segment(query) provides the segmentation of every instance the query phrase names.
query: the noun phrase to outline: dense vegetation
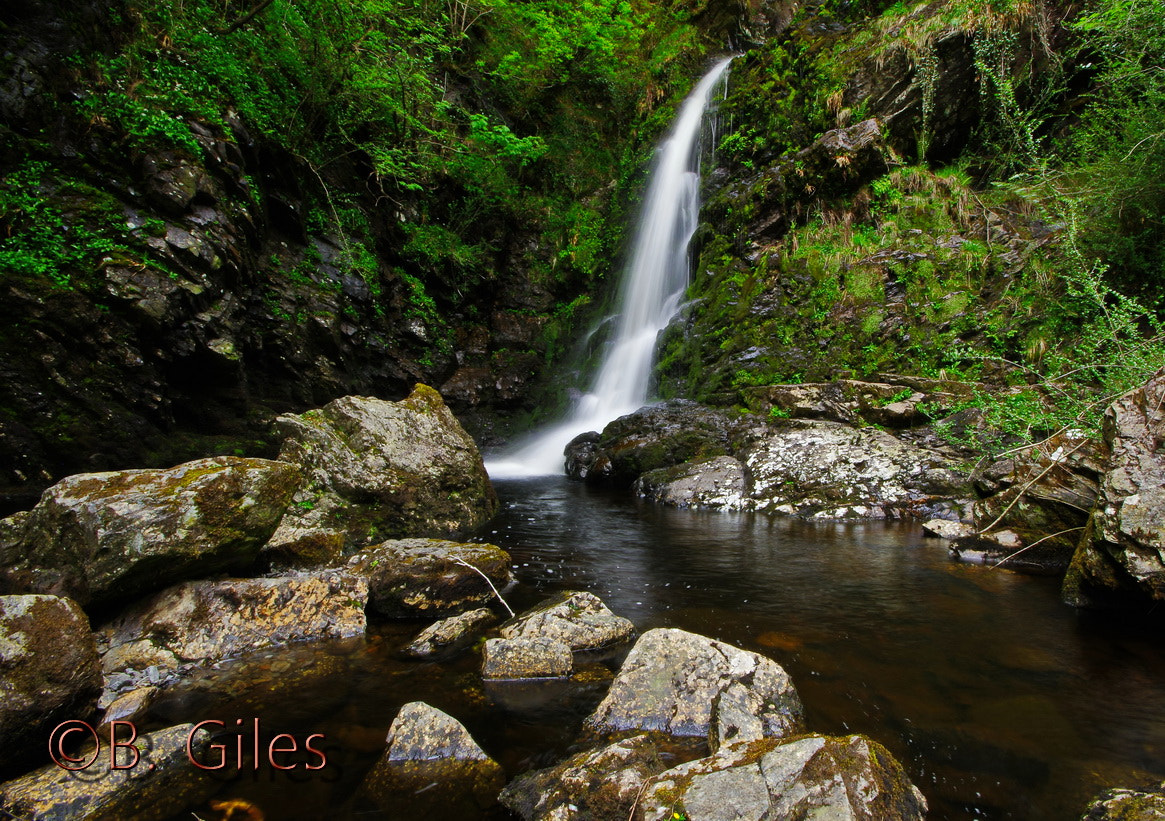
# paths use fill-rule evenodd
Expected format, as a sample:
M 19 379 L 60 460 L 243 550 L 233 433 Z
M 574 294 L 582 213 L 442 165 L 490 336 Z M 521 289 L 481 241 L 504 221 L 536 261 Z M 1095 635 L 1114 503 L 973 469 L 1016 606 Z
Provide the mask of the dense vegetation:
M 665 389 L 721 402 L 758 385 L 898 372 L 974 381 L 983 385 L 976 400 L 995 425 L 1026 437 L 1049 434 L 1063 426 L 1097 427 L 1108 398 L 1139 384 L 1165 362 L 1162 180 L 1165 173 L 1165 21 L 1155 4 L 1136 0 L 1098 0 L 1080 12 L 1065 3 L 1000 1 L 974 3 L 821 3 L 794 22 L 789 34 L 749 53 L 724 110 L 732 125 L 719 146 L 734 181 L 713 196 L 710 208 L 725 230 L 708 235 L 701 253 L 690 333 L 669 335 L 662 365 Z M 872 116 L 886 118 L 880 163 L 855 170 L 846 154 L 823 172 L 807 148 L 828 129 L 847 126 Z M 892 111 L 877 109 L 877 72 L 912 76 L 921 100 L 908 134 L 896 133 Z M 963 44 L 979 97 L 973 130 L 950 127 L 968 101 L 942 84 L 958 67 L 958 48 Z M 784 209 L 788 230 L 759 229 Z
M 44 318 L 12 306 L 0 330 L 0 349 L 18 351 L 32 333 L 71 339 L 51 318 L 70 311 L 73 326 L 107 322 L 96 335 L 131 349 L 63 378 L 59 364 L 4 374 L 8 383 L 29 385 L 26 396 L 0 395 L 0 417 L 67 452 L 94 418 L 118 418 L 107 397 L 125 388 L 122 364 L 158 343 L 109 286 L 111 270 L 127 281 L 146 271 L 198 297 L 209 285 L 162 248 L 189 219 L 156 211 L 134 178 L 144 167 L 231 163 L 209 155 L 208 140 L 235 141 L 250 158 L 245 175 L 218 200 L 216 216 L 254 247 L 218 288 L 249 284 L 248 336 L 216 330 L 214 357 L 260 371 L 315 334 L 357 339 L 332 357 L 311 391 L 271 388 L 277 407 L 321 401 L 342 391 L 401 390 L 415 378 L 440 384 L 468 362 L 486 393 L 464 401 L 505 408 L 562 357 L 618 268 L 624 230 L 653 144 L 710 53 L 742 44 L 725 106 L 716 163 L 729 171 L 710 189 L 689 322 L 665 340 L 663 391 L 738 405 L 756 385 L 895 371 L 975 381 L 995 422 L 1019 434 L 1040 435 L 1069 424 L 1095 425 L 1105 398 L 1134 385 L 1165 359 L 1160 323 L 1165 295 L 1165 22 L 1152 0 L 943 0 L 914 4 L 884 0 L 825 0 L 804 4 L 626 0 L 533 3 L 520 0 L 255 0 L 130 0 L 66 11 L 98 33 L 52 56 L 55 81 L 20 120 L 0 126 L 0 284 L 46 307 Z M 883 126 L 874 161 L 813 153 L 820 135 L 876 117 Z M 398 362 L 391 384 L 338 378 L 360 352 Z M 66 410 L 36 393 L 37 380 L 85 400 Z M 893 82 L 906 88 L 907 114 L 889 109 Z M 249 232 L 262 219 L 279 230 L 260 241 Z M 28 37 L 17 27 L 7 33 L 16 53 Z M 308 345 L 295 369 L 320 358 Z M 219 256 L 204 253 L 203 268 L 218 271 Z M 221 388 L 228 399 L 252 386 Z M 5 69 L 24 70 L 10 52 Z

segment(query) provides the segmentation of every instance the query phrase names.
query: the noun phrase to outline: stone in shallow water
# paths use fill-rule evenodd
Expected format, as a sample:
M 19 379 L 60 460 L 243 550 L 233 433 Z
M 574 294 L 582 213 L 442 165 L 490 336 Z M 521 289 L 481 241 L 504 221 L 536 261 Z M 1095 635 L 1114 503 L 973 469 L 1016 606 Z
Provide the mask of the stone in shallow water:
M 569 647 L 556 639 L 536 638 L 488 639 L 483 648 L 482 676 L 487 679 L 513 680 L 543 678 L 558 678 L 571 675 L 573 667 L 573 657 Z
M 502 768 L 485 753 L 461 724 L 449 715 L 422 702 L 413 702 L 403 706 L 394 720 L 386 738 L 386 750 L 366 777 L 360 789 L 361 797 L 373 802 L 393 818 L 455 817 L 459 812 L 468 817 L 478 817 L 483 810 L 494 804 L 504 780 Z
M 709 757 L 681 764 L 655 777 L 646 787 L 638 804 L 641 821 L 671 821 L 678 812 L 691 821 L 786 819 L 842 819 L 858 821 L 922 821 L 927 805 L 921 793 L 913 786 L 896 760 L 881 746 L 862 736 L 839 737 L 804 736 L 790 739 L 767 739 L 730 745 Z
M 406 655 L 418 658 L 426 658 L 447 650 L 464 645 L 482 628 L 496 620 L 493 612 L 486 608 L 479 608 L 437 622 L 424 629 L 403 651 Z
M 1106 790 L 1093 800 L 1080 821 L 1165 821 L 1165 785 L 1155 791 L 1119 789 Z
M 803 722 L 802 704 L 787 673 L 774 660 L 699 635 L 676 629 L 655 629 L 644 633 L 633 647 L 606 696 L 586 722 L 589 728 L 601 734 L 634 730 L 656 730 L 675 736 L 708 738 L 713 744 L 742 732 L 750 735 L 756 730 L 741 714 L 750 709 L 765 736 L 784 736 L 800 730 Z
M 500 632 L 503 638 L 548 638 L 564 643 L 573 651 L 601 648 L 630 638 L 634 633 L 634 625 L 628 620 L 613 614 L 598 597 L 588 592 L 565 591 L 548 599 L 503 627 Z
M 514 581 L 507 552 L 494 545 L 419 538 L 388 541 L 366 549 L 352 557 L 343 570 L 367 579 L 370 609 L 381 615 L 393 618 L 449 615 L 496 601 L 495 587 L 500 592 Z
M 555 819 L 559 821 L 583 821 L 587 819 L 628 819 L 646 781 L 665 770 L 677 758 L 667 738 L 656 734 L 640 734 L 600 748 L 579 753 L 554 767 L 524 774 L 506 786 L 499 797 L 500 803 L 528 821 L 536 819 Z
M 281 577 L 211 582 L 189 582 L 167 590 L 133 607 L 99 631 L 108 647 L 102 661 L 106 673 L 131 668 L 139 671 L 155 665 L 173 670 L 185 662 L 225 658 L 261 648 L 302 641 L 341 638 L 363 635 L 366 624 L 364 612 L 367 590 L 364 580 L 338 571 L 316 571 Z

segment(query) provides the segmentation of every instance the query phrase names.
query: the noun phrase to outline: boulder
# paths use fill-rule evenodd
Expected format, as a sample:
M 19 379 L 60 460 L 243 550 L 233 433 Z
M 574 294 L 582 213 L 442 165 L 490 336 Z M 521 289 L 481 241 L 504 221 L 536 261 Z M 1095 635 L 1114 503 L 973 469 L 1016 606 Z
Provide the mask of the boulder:
M 570 675 L 573 669 L 573 657 L 569 646 L 559 641 L 548 638 L 536 637 L 534 638 L 490 639 L 486 641 L 483 650 L 482 676 L 487 679 L 513 680 L 543 678 L 562 678 Z
M 791 421 L 776 427 L 737 454 L 751 477 L 750 501 L 745 509 L 824 518 L 880 518 L 920 514 L 936 501 L 970 495 L 970 484 L 948 455 L 910 444 L 878 429 L 849 427 L 838 423 L 818 421 Z
M 1064 598 L 1076 606 L 1154 607 L 1165 598 L 1165 453 L 1160 446 L 1165 439 L 1165 368 L 1152 377 L 1146 385 L 1115 400 L 1105 412 L 1103 438 L 1109 456 L 1108 467 L 1101 481 L 1090 532 L 1080 541 L 1064 583 Z
M 613 421 L 606 426 L 596 442 L 588 433 L 575 438 L 566 448 L 567 475 L 593 483 L 627 486 L 645 472 L 676 465 L 694 459 L 704 459 L 726 454 L 737 424 L 732 414 L 710 408 L 689 400 L 674 400 L 660 405 L 646 407 Z
M 428 536 L 445 537 L 470 531 L 487 521 L 495 513 L 498 502 L 476 445 L 432 388 L 418 384 L 409 397 L 398 402 L 352 396 L 337 399 L 320 409 L 278 417 L 277 426 L 284 439 L 279 459 L 300 465 L 308 478 L 289 514 L 289 526 L 344 530 L 351 545 L 363 546 L 388 537 Z
M 120 601 L 186 579 L 249 567 L 276 528 L 301 479 L 298 468 L 287 463 L 260 459 L 213 457 L 162 470 L 131 470 L 70 476 L 45 491 L 38 505 L 5 528 L 0 540 L 0 560 L 4 561 L 3 583 L 11 592 L 42 592 L 67 594 L 83 605 Z
M 405 655 L 417 658 L 428 658 L 450 649 L 462 646 L 476 635 L 478 631 L 495 621 L 494 613 L 486 608 L 479 608 L 437 622 L 424 629 L 404 650 Z
M 561 642 L 574 651 L 597 649 L 629 639 L 634 633 L 634 626 L 630 621 L 611 612 L 596 595 L 586 592 L 564 591 L 553 596 L 519 617 L 516 621 L 503 626 L 500 632 L 503 638 L 546 638 Z
M 658 503 L 679 508 L 738 510 L 747 506 L 747 478 L 744 467 L 737 459 L 729 456 L 721 456 L 710 459 L 651 471 L 639 477 L 632 488 L 636 496 Z
M 387 748 L 384 754 L 385 761 L 396 762 L 442 760 L 473 761 L 491 761 L 490 757 L 477 744 L 463 726 L 449 715 L 422 702 L 412 702 L 403 706 L 390 727 L 386 740 Z
M 460 723 L 445 713 L 421 702 L 413 702 L 403 706 L 391 725 L 386 740 L 387 747 L 361 785 L 360 792 L 392 817 L 453 817 L 460 812 L 466 817 L 479 817 L 482 810 L 495 803 L 497 792 L 505 781 L 501 767 L 484 752 Z
M 105 673 L 130 669 L 141 671 L 155 667 L 174 670 L 184 663 L 222 659 L 266 647 L 309 641 L 364 635 L 367 586 L 362 578 L 335 571 L 319 571 L 278 577 L 241 580 L 190 582 L 168 589 L 134 606 L 100 630 L 99 639 L 106 648 L 102 660 Z
M 493 602 L 502 590 L 514 582 L 509 553 L 493 545 L 462 543 L 433 539 L 407 539 L 386 542 L 363 550 L 350 559 L 343 571 L 364 578 L 368 583 L 370 608 L 386 617 L 431 617 L 448 615 Z
M 319 528 L 303 528 L 294 526 L 286 517 L 261 551 L 261 557 L 275 567 L 288 568 L 309 568 L 325 566 L 341 560 L 345 539 L 342 531 Z
M 899 763 L 883 747 L 860 735 L 844 737 L 805 736 L 788 739 L 766 739 L 733 744 L 708 757 L 679 765 L 651 779 L 638 803 L 636 818 L 640 821 L 670 821 L 678 816 L 693 821 L 721 821 L 725 819 L 849 819 L 853 821 L 922 821 L 927 807 L 923 796 L 910 782 Z
M 507 785 L 498 797 L 500 803 L 527 821 L 585 821 L 589 819 L 626 819 L 631 817 L 635 803 L 646 781 L 667 769 L 667 754 L 660 739 L 654 734 L 639 734 L 597 749 L 584 751 L 551 768 L 526 773 Z
M 1091 802 L 1082 817 L 1081 821 L 1165 821 L 1165 785 L 1155 790 L 1110 789 L 1103 792 Z
M 195 732 L 194 724 L 183 724 L 140 736 L 132 742 L 134 747 L 122 746 L 116 750 L 116 769 L 112 768 L 108 748 L 88 747 L 73 755 L 83 763 L 92 755 L 94 763 L 80 771 L 71 771 L 53 764 L 0 785 L 0 809 L 14 818 L 43 819 L 99 819 L 166 818 L 200 802 L 221 787 L 221 782 L 191 764 L 191 756 L 210 764 L 209 735 L 203 731 Z
M 633 730 L 660 731 L 673 736 L 707 738 L 713 750 L 722 742 L 750 737 L 781 737 L 801 730 L 804 709 L 788 675 L 776 662 L 748 651 L 686 631 L 660 628 L 644 633 L 632 649 L 607 694 L 586 723 L 589 729 L 601 735 Z
M 43 755 L 44 744 L 50 730 L 59 722 L 68 719 L 85 719 L 94 712 L 102 681 L 96 646 L 87 618 L 78 605 L 69 600 L 47 595 L 0 596 L 0 736 L 5 742 L 0 751 L 0 767 L 26 758 L 33 752 Z
M 942 539 L 951 540 L 972 536 L 976 532 L 974 526 L 967 522 L 956 521 L 944 519 L 932 519 L 925 522 L 922 526 L 924 531 L 927 535 Z

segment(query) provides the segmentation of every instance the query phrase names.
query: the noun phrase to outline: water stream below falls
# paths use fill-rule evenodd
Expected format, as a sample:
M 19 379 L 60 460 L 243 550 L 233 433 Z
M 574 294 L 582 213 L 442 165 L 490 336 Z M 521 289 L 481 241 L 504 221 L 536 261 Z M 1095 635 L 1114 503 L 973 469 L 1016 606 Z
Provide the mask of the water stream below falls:
M 1060 602 L 1055 581 L 950 561 L 944 543 L 924 537 L 916 525 L 900 523 L 821 524 L 759 515 L 707 513 L 653 507 L 558 477 L 498 483 L 504 509 L 483 537 L 510 550 L 521 584 L 508 597 L 517 610 L 558 589 L 589 589 L 642 630 L 658 626 L 678 626 L 766 654 L 787 667 L 805 703 L 810 730 L 832 734 L 863 732 L 890 748 L 929 800 L 931 819 L 1011 819 L 1049 821 L 1079 818 L 1088 799 L 1104 786 L 1130 786 L 1165 777 L 1165 658 L 1157 627 L 1150 629 L 1074 611 Z M 376 626 L 366 641 L 271 652 L 209 672 L 207 680 L 181 686 L 154 708 L 162 722 L 261 716 L 266 731 L 327 734 L 328 768 L 320 774 L 249 773 L 225 785 L 219 796 L 253 799 L 273 819 L 401 817 L 349 799 L 383 745 L 385 731 L 402 704 L 420 698 L 456 716 L 512 776 L 562 759 L 608 684 L 602 680 L 483 686 L 473 651 L 443 664 L 403 661 L 398 652 L 423 625 L 403 623 Z M 499 807 L 480 817 L 509 818 Z M 452 817 L 472 821 L 460 808 Z

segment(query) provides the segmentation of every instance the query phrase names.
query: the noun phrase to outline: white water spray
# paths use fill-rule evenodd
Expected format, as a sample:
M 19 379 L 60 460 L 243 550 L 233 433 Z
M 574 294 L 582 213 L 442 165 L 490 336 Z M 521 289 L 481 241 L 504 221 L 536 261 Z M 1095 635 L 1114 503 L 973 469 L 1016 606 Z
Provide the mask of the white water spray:
M 621 292 L 613 337 L 590 391 L 579 400 L 568 420 L 536 433 L 513 450 L 485 463 L 492 478 L 514 478 L 562 473 L 564 467 L 564 449 L 571 439 L 583 432 L 602 429 L 609 422 L 646 404 L 657 338 L 676 313 L 688 282 L 688 244 L 698 224 L 700 138 L 705 114 L 710 106 L 714 90 L 726 73 L 732 57 L 716 63 L 684 101 L 669 136 L 661 146 L 651 174 Z

